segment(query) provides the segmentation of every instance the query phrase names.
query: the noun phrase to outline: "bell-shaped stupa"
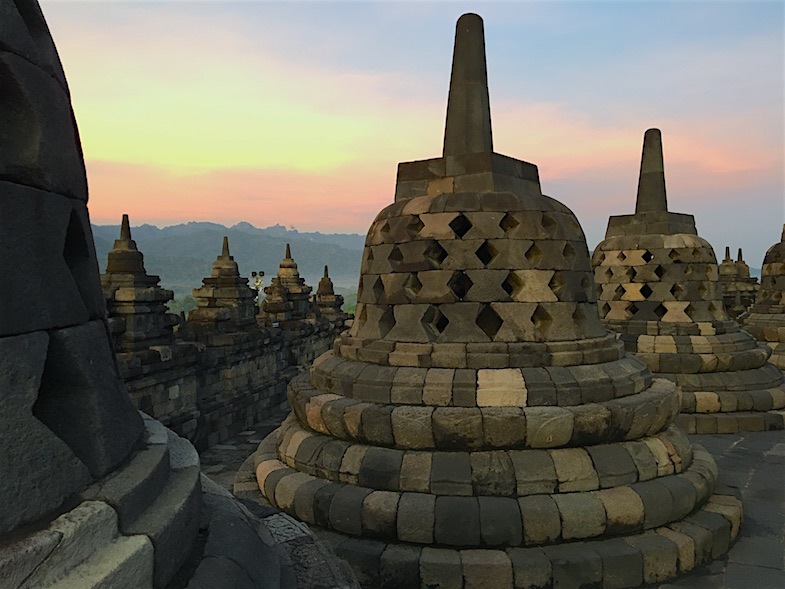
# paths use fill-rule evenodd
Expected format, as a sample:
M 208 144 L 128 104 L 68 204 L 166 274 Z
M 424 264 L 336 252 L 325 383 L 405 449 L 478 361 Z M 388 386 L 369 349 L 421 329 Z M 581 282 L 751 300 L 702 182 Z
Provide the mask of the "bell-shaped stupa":
M 761 272 L 761 284 L 757 297 L 749 312 L 742 320 L 745 329 L 751 333 L 757 340 L 768 345 L 774 351 L 769 361 L 781 369 L 785 370 L 785 225 L 783 231 L 781 241 L 770 247 L 765 255 Z
M 635 215 L 610 216 L 605 239 L 595 249 L 593 259 L 601 316 L 608 327 L 620 333 L 627 350 L 636 354 L 656 374 L 679 384 L 683 390 L 680 423 L 690 433 L 721 433 L 782 428 L 785 393 L 782 373 L 768 361 L 771 351 L 759 344 L 728 317 L 723 305 L 716 257 L 710 244 L 697 235 L 693 215 L 668 212 L 666 197 L 661 135 L 659 130 L 651 129 L 645 132 Z
M 671 425 L 680 407 L 676 385 L 657 378 L 600 323 L 585 236 L 571 210 L 541 193 L 536 165 L 493 153 L 482 19 L 467 13 L 457 23 L 443 158 L 400 164 L 395 203 L 382 210 L 367 233 L 356 318 L 350 330 L 303 375 L 292 380 L 288 393 L 294 412 L 260 446 L 254 457 L 258 484 L 265 500 L 317 528 L 349 562 L 365 587 L 455 587 L 634 586 L 673 577 L 723 552 L 739 528 L 740 506 L 733 498 L 712 496 L 717 470 L 711 457 Z
M 743 260 L 742 248 L 738 249 L 737 261 L 733 260 L 730 255 L 730 248 L 726 245 L 725 252 L 725 257 L 719 265 L 719 279 L 722 292 L 723 302 L 726 312 L 731 319 L 736 319 L 750 307 L 755 300 L 758 289 L 757 278 L 751 276 L 749 265 Z

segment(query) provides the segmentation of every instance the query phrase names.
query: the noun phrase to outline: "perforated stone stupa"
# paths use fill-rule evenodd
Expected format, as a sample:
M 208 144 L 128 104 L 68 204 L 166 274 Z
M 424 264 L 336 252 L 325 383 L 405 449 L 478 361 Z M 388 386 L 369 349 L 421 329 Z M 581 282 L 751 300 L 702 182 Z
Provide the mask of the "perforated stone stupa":
M 680 407 L 676 385 L 657 378 L 600 323 L 585 236 L 570 209 L 541 193 L 536 165 L 493 153 L 482 20 L 468 13 L 457 24 L 443 158 L 400 164 L 395 203 L 382 210 L 367 233 L 356 319 L 349 331 L 303 375 L 291 381 L 288 393 L 293 412 L 253 455 L 259 487 L 267 501 L 317 528 L 350 561 L 364 587 L 511 587 L 580 586 L 632 587 L 668 579 L 722 554 L 737 533 L 742 510 L 734 498 L 712 495 L 717 473 L 712 458 L 671 425 Z
M 726 246 L 725 257 L 719 265 L 719 278 L 722 294 L 724 307 L 730 318 L 736 319 L 750 307 L 755 300 L 758 289 L 757 278 L 751 276 L 749 265 L 743 260 L 742 248 L 738 249 L 737 261 L 733 260 L 730 255 L 730 248 Z
M 326 318 L 338 328 L 342 327 L 344 323 L 348 318 L 348 314 L 342 311 L 342 306 L 344 302 L 343 296 L 336 294 L 333 283 L 329 276 L 328 266 L 324 266 L 324 274 L 318 284 L 316 296 L 316 303 L 322 316 Z
M 692 215 L 668 212 L 660 130 L 652 129 L 645 132 L 635 215 L 610 216 L 606 237 L 595 249 L 592 260 L 597 286 L 600 314 L 608 327 L 620 333 L 627 350 L 636 354 L 656 374 L 679 384 L 682 389 L 682 413 L 678 422 L 690 432 L 715 433 L 782 428 L 785 397 L 782 374 L 768 359 L 771 353 L 728 317 L 723 306 L 715 254 L 710 244 L 698 236 Z
M 773 351 L 770 361 L 779 368 L 785 370 L 785 226 L 784 224 L 781 242 L 775 244 L 768 249 L 763 261 L 760 289 L 755 302 L 749 310 L 749 314 L 742 319 L 744 327 L 749 332 L 759 341 L 769 346 Z

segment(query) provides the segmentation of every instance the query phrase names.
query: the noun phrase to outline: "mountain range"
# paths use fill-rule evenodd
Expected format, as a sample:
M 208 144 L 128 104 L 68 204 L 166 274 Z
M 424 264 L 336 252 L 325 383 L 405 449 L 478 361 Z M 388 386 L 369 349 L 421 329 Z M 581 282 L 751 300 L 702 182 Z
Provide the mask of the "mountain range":
M 231 254 L 237 262 L 242 276 L 250 277 L 252 271 L 264 271 L 264 285 L 269 284 L 285 254 L 285 246 L 289 242 L 293 257 L 305 282 L 315 288 L 323 274 L 324 265 L 328 265 L 330 275 L 336 287 L 356 292 L 365 237 L 358 234 L 325 234 L 317 232 L 302 232 L 279 225 L 265 228 L 258 228 L 245 221 L 230 227 L 211 222 L 189 222 L 162 228 L 147 224 L 131 227 L 132 235 L 144 257 L 147 273 L 160 276 L 162 286 L 174 291 L 176 297 L 190 295 L 193 288 L 201 286 L 203 277 L 210 275 L 212 264 L 221 252 L 223 236 L 228 236 Z M 93 225 L 92 228 L 100 270 L 105 271 L 107 255 L 120 231 L 119 225 Z

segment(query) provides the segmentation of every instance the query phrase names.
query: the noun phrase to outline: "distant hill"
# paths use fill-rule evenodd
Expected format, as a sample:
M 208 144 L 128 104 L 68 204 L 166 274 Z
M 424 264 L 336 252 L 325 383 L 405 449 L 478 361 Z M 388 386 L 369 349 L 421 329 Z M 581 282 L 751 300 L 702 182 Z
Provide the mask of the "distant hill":
M 223 236 L 228 236 L 232 255 L 238 263 L 241 275 L 250 277 L 252 270 L 265 272 L 264 284 L 268 285 L 284 255 L 286 242 L 291 245 L 292 254 L 304 279 L 315 288 L 323 273 L 323 266 L 327 263 L 334 285 L 353 291 L 357 289 L 364 237 L 358 234 L 324 234 L 317 232 L 301 232 L 278 225 L 261 229 L 247 223 L 240 223 L 231 227 L 205 222 L 191 222 L 183 224 L 160 228 L 150 225 L 132 226 L 132 235 L 144 257 L 147 273 L 160 275 L 162 286 L 174 290 L 177 297 L 190 295 L 192 289 L 201 285 L 203 277 L 209 275 L 212 264 L 220 253 Z M 100 270 L 105 270 L 107 255 L 120 231 L 119 225 L 92 225 Z

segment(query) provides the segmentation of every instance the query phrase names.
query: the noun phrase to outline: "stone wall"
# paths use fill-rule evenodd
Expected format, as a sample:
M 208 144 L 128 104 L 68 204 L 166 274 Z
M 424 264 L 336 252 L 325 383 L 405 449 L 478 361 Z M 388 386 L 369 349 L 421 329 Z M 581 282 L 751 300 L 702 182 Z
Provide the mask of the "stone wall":
M 337 331 L 326 321 L 303 323 L 297 331 L 253 328 L 242 332 L 199 337 L 197 341 L 175 340 L 174 344 L 154 346 L 134 353 L 117 353 L 118 365 L 135 405 L 193 443 L 200 451 L 238 434 L 286 403 L 286 384 L 305 366 L 331 346 Z

